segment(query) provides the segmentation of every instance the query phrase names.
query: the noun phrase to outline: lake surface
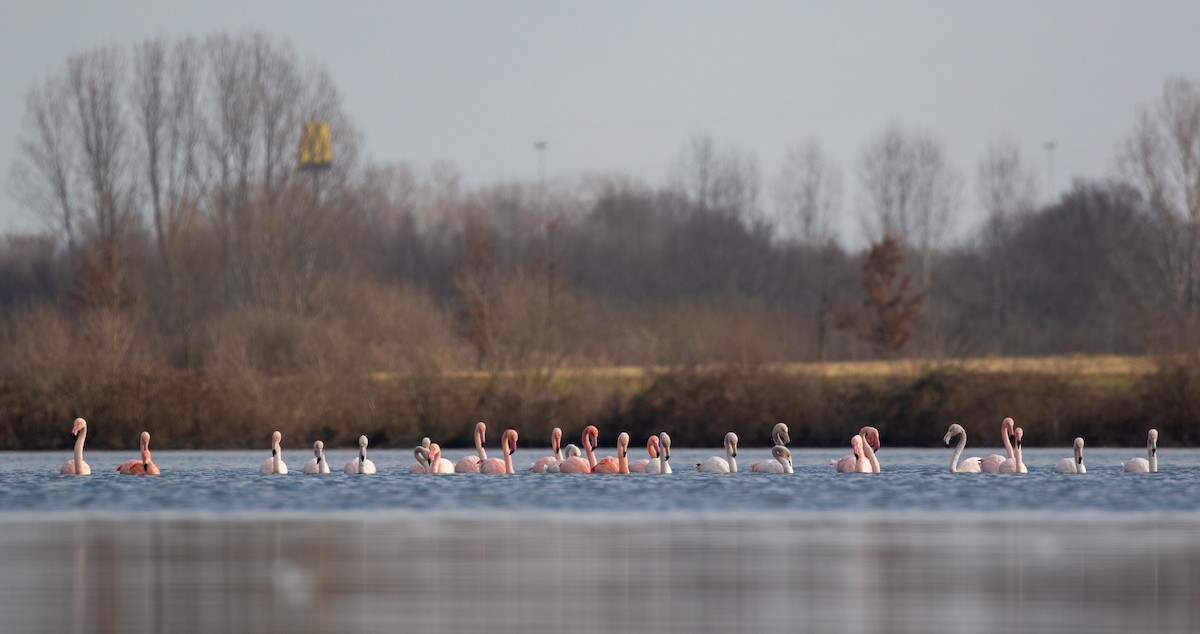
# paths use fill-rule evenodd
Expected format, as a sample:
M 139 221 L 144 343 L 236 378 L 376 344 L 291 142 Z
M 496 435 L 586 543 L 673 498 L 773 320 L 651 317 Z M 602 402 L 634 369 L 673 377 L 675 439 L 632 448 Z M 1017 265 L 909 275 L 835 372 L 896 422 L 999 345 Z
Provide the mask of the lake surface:
M 0 454 L 0 632 L 152 630 L 322 632 L 330 630 L 452 632 L 481 628 L 502 632 L 617 631 L 728 632 L 979 632 L 1002 631 L 1055 632 L 1198 631 L 1200 625 L 1200 451 L 1160 449 L 1158 474 L 1125 475 L 1119 461 L 1145 453 L 1144 449 L 1088 449 L 1086 476 L 1054 474 L 1051 466 L 1070 449 L 1026 449 L 1027 475 L 949 474 L 949 450 L 883 448 L 883 474 L 837 475 L 827 462 L 847 451 L 794 449 L 795 475 L 699 474 L 687 468 L 719 450 L 672 450 L 673 475 L 590 476 L 519 474 L 508 476 L 410 476 L 411 451 L 370 451 L 381 472 L 373 476 L 300 475 L 310 451 L 284 451 L 291 475 L 261 476 L 257 468 L 270 452 L 153 452 L 164 475 L 151 478 L 118 476 L 112 469 L 135 452 L 86 451 L 92 477 L 57 476 L 69 452 Z M 740 466 L 769 457 L 765 448 L 739 450 Z M 326 452 L 331 464 L 342 465 L 354 455 L 350 449 Z M 516 462 L 528 464 L 545 450 L 522 448 Z

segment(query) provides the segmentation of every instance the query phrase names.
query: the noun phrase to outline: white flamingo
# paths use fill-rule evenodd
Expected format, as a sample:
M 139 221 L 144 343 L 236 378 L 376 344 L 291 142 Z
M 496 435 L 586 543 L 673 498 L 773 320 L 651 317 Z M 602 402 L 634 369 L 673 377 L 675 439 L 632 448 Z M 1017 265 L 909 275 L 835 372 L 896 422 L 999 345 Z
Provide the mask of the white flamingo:
M 1157 458 L 1156 453 L 1158 434 L 1157 429 L 1150 429 L 1147 438 L 1147 445 L 1148 459 L 1137 457 L 1123 463 L 1124 472 L 1131 473 L 1157 473 Z
M 329 474 L 330 470 L 323 451 L 324 445 L 323 441 L 319 440 L 314 443 L 313 448 L 314 457 L 307 462 L 303 470 L 304 474 Z
M 1075 437 L 1073 444 L 1074 459 L 1064 458 L 1059 460 L 1055 467 L 1055 471 L 1059 473 L 1071 473 L 1086 474 L 1086 468 L 1083 461 L 1083 456 L 1084 440 L 1080 437 Z
M 348 475 L 352 475 L 361 474 L 368 475 L 376 473 L 376 466 L 370 459 L 366 458 L 365 452 L 368 445 L 368 438 L 364 435 L 360 435 L 358 441 L 359 451 L 357 456 L 346 464 L 343 472 Z
M 288 474 L 288 469 L 282 458 L 281 451 L 281 434 L 278 430 L 272 433 L 272 456 L 264 461 L 260 468 L 260 472 L 264 474 Z
M 90 467 L 83 458 L 83 448 L 87 432 L 87 422 L 82 418 L 76 418 L 73 423 L 72 434 L 75 438 L 73 458 L 67 460 L 60 469 L 60 474 L 67 475 L 90 475 L 91 471 Z
M 780 422 L 773 427 L 772 436 L 773 446 L 782 446 L 786 447 L 790 442 L 788 426 L 784 423 Z M 779 465 L 778 461 L 774 458 L 755 462 L 750 465 L 751 472 L 765 472 L 778 473 Z
M 414 456 L 415 462 L 409 468 L 409 473 L 423 474 L 427 472 L 429 465 L 429 450 L 431 442 L 430 437 L 423 437 L 421 443 L 414 448 Z
M 977 457 L 972 457 L 964 459 L 959 463 L 959 459 L 965 448 L 966 444 L 966 431 L 959 424 L 955 423 L 950 425 L 944 437 L 944 442 L 948 448 L 951 440 L 955 435 L 959 436 L 959 440 L 956 447 L 950 462 L 950 471 L 957 473 L 977 473 L 981 472 L 981 458 Z
M 728 432 L 724 438 L 724 446 L 726 453 L 726 457 L 714 456 L 709 458 L 703 462 L 696 465 L 696 471 L 714 473 L 736 473 L 738 469 L 736 460 L 738 440 L 736 433 L 732 432 Z
M 762 467 L 756 470 L 760 473 L 779 473 L 794 474 L 794 469 L 791 456 L 790 451 L 786 446 L 776 445 L 771 449 L 772 461 L 775 466 L 772 468 Z

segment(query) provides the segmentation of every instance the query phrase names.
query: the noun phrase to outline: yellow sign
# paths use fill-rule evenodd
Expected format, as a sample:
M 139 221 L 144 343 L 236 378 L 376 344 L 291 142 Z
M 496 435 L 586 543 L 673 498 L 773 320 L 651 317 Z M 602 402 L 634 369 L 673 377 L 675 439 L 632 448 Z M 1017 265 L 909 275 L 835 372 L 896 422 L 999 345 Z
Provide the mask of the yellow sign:
M 303 134 L 299 150 L 299 165 L 301 169 L 323 169 L 331 167 L 333 154 L 328 122 L 306 122 L 304 126 Z

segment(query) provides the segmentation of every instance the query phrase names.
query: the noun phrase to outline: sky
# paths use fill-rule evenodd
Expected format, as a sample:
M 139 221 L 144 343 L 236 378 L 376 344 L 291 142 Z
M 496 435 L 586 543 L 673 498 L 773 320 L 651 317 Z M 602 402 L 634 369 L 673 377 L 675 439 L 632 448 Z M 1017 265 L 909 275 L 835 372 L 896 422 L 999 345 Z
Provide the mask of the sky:
M 763 177 L 764 199 L 790 148 L 814 138 L 843 171 L 848 209 L 857 198 L 857 164 L 864 149 L 891 124 L 938 139 L 964 180 L 961 233 L 977 219 L 973 174 L 989 146 L 1003 139 L 1014 142 L 1039 173 L 1046 201 L 1078 179 L 1112 176 L 1118 147 L 1132 129 L 1138 110 L 1156 102 L 1168 77 L 1200 78 L 1200 1 L 915 1 L 500 0 L 490 1 L 126 0 L 6 0 L 0 31 L 0 180 L 6 184 L 18 146 L 26 93 L 34 83 L 64 68 L 68 55 L 108 44 L 131 45 L 150 38 L 258 31 L 292 43 L 301 58 L 314 60 L 330 70 L 350 117 L 363 133 L 367 158 L 377 162 L 407 161 L 420 168 L 442 159 L 457 165 L 470 185 L 539 177 L 537 142 L 545 141 L 545 178 L 565 182 L 592 174 L 622 174 L 655 186 L 665 184 L 690 139 L 707 134 L 719 149 L 756 158 Z M 0 233 L 34 229 L 37 224 L 2 187 L 0 191 Z M 856 223 L 845 222 L 842 238 L 853 242 Z

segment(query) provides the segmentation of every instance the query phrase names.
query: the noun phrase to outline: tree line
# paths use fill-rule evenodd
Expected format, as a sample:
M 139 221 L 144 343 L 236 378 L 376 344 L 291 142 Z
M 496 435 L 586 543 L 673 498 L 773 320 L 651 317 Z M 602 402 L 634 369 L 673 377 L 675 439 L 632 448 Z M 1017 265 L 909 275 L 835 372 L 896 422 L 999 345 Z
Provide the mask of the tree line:
M 772 178 L 764 179 L 755 160 L 698 135 L 683 148 L 669 183 L 654 186 L 625 175 L 599 175 L 564 181 L 467 184 L 453 165 L 376 164 L 360 155 L 361 139 L 328 71 L 260 32 L 106 47 L 75 54 L 28 91 L 20 153 L 7 179 L 10 194 L 45 223 L 42 234 L 0 236 L 0 371 L 23 417 L 38 398 L 70 411 L 84 383 L 103 386 L 114 377 L 197 377 L 246 398 L 245 419 L 268 418 L 272 380 L 308 381 L 305 393 L 335 420 L 364 414 L 387 420 L 377 401 L 377 381 L 399 378 L 414 420 L 433 419 L 453 377 L 485 377 L 455 396 L 476 409 L 505 400 L 511 417 L 551 417 L 566 367 L 635 366 L 685 372 L 715 365 L 753 370 L 777 362 L 910 356 L 930 358 L 1083 353 L 1158 354 L 1193 348 L 1200 306 L 1200 96 L 1190 79 L 1169 79 L 1160 98 L 1138 113 L 1109 181 L 1078 180 L 1054 202 L 1040 203 L 1036 176 L 1016 146 L 1002 142 L 987 150 L 975 173 L 976 196 L 988 217 L 962 241 L 949 240 L 965 205 L 964 181 L 934 136 L 890 125 L 860 154 L 854 200 L 847 200 L 844 173 L 812 139 L 797 146 Z M 335 152 L 332 170 L 298 170 L 297 147 L 305 121 L 329 121 Z M 846 214 L 858 219 L 870 247 L 852 252 L 840 242 L 835 228 Z

